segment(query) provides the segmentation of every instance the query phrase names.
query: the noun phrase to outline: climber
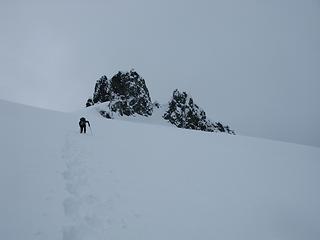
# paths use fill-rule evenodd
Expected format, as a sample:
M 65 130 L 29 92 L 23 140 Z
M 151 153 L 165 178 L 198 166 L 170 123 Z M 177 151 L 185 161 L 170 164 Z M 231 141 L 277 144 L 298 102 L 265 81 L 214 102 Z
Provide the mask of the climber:
M 89 128 L 90 126 L 89 120 L 88 122 L 83 116 L 82 119 L 81 117 L 79 123 L 80 129 L 80 133 L 86 133 L 86 124 L 88 123 Z

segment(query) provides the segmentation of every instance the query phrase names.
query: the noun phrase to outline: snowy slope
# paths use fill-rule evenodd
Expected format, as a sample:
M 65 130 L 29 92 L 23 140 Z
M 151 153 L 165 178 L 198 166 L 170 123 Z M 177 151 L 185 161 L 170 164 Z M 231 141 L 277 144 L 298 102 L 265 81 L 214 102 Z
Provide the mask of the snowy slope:
M 125 116 L 127 115 L 120 116 L 119 113 L 114 112 L 110 111 L 109 104 L 109 102 L 106 102 L 102 103 L 98 103 L 94 105 L 78 111 L 77 110 L 76 114 L 87 114 L 100 115 L 99 112 L 103 111 L 107 112 L 111 115 L 113 119 L 124 121 L 134 122 L 139 123 L 143 123 L 159 125 L 167 126 L 176 128 L 176 126 L 172 124 L 163 118 L 163 116 L 167 110 L 168 108 L 168 104 L 164 104 L 159 106 L 158 108 L 156 107 L 153 108 L 153 111 L 151 116 L 144 116 L 137 114 L 136 114 L 129 116 Z
M 0 101 L 0 122 L 2 129 L 0 140 L 1 151 L 0 186 L 1 191 L 0 206 L 0 238 L 8 240 L 62 239 L 67 240 L 86 239 L 91 240 L 110 239 L 114 240 L 119 239 L 153 240 L 174 239 L 192 240 L 196 239 L 253 240 L 307 239 L 312 240 L 320 239 L 320 149 L 304 146 L 260 139 L 179 129 L 171 127 L 104 119 L 95 112 L 90 110 L 86 113 L 61 113 Z M 92 124 L 93 134 L 82 135 L 78 134 L 78 118 L 85 114 Z

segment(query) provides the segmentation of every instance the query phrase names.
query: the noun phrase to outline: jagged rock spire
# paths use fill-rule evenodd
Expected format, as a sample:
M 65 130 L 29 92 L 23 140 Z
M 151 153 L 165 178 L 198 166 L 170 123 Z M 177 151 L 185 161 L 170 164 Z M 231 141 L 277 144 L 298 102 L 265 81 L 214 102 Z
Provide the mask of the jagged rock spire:
M 95 86 L 93 97 L 88 99 L 86 105 L 88 107 L 98 103 L 108 103 L 108 105 L 104 106 L 104 109 L 99 111 L 102 116 L 109 118 L 113 118 L 115 112 L 116 113 L 122 116 L 124 115 L 129 116 L 137 114 L 142 115 L 147 117 L 152 115 L 153 111 L 153 107 L 160 108 L 160 104 L 157 103 L 153 104 L 147 87 L 144 79 L 133 69 L 128 72 L 119 72 L 109 79 L 105 76 L 100 77 Z M 195 104 L 193 98 L 185 92 L 180 92 L 177 88 L 173 93 L 172 98 L 169 103 L 163 118 L 178 127 L 182 128 L 214 132 L 226 132 L 234 135 L 234 131 L 230 130 L 229 126 L 225 126 L 219 122 L 212 122 L 208 119 L 207 119 L 205 111 Z
M 198 105 L 196 105 L 191 97 L 185 92 L 180 92 L 177 88 L 173 93 L 172 99 L 169 103 L 168 109 L 164 114 L 163 118 L 180 128 L 199 130 L 213 132 L 218 131 L 223 132 L 227 132 L 233 134 L 235 133 L 231 130 L 230 130 L 228 126 L 224 126 L 220 123 L 213 123 L 207 119 L 205 111 L 201 109 Z
M 138 114 L 148 116 L 152 114 L 152 109 L 153 107 L 149 93 L 144 80 L 133 68 L 130 72 L 120 72 L 120 71 L 109 80 L 108 80 L 106 76 L 102 76 L 96 83 L 93 98 L 94 105 L 96 103 L 110 102 L 110 107 L 113 112 L 117 112 L 121 115 L 125 115 L 129 116 L 134 114 Z

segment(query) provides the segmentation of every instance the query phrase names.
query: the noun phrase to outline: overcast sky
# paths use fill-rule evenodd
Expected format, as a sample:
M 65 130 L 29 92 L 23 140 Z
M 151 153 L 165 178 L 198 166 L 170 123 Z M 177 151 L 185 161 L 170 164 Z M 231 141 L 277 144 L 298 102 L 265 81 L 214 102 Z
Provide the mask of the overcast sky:
M 108 0 L 102 1 L 86 0 L 61 1 L 27 0 L 0 0 L 0 98 L 56 110 L 70 111 L 83 107 L 88 96 L 92 95 L 95 82 L 103 74 L 110 77 L 119 70 L 129 70 L 134 67 L 145 79 L 153 99 L 163 103 L 167 102 L 175 88 L 190 92 L 196 103 L 202 107 L 212 119 L 228 124 L 240 134 L 270 138 L 320 146 L 320 93 L 320 0 L 314 0 L 180 0 Z

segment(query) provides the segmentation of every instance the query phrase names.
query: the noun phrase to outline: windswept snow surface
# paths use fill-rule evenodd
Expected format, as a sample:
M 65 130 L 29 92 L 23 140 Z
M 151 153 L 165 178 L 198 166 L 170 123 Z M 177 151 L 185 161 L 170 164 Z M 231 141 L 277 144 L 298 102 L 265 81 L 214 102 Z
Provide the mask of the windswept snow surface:
M 154 107 L 153 110 L 152 115 L 147 117 L 137 114 L 136 114 L 129 116 L 120 116 L 119 113 L 113 112 L 110 111 L 109 102 L 105 102 L 103 103 L 99 103 L 87 108 L 77 111 L 78 114 L 92 114 L 97 115 L 99 112 L 104 111 L 108 112 L 112 117 L 114 119 L 118 120 L 122 120 L 131 122 L 144 123 L 156 125 L 160 125 L 172 127 L 176 128 L 176 126 L 172 124 L 168 121 L 163 118 L 163 116 L 168 108 L 168 104 L 164 104 L 159 107 L 160 108 Z
M 193 240 L 197 239 L 206 240 L 218 239 L 229 240 L 316 240 L 320 239 L 320 149 L 311 147 L 260 139 L 179 129 L 163 126 L 104 119 L 92 111 L 87 113 L 94 134 L 79 135 L 78 128 L 79 113 L 61 113 L 0 101 L 0 123 L 2 127 L 0 141 L 1 152 L 0 187 L 1 191 L 0 206 L 0 238 L 6 240 L 34 240 L 38 239 L 89 240 L 116 239 L 157 240 Z

